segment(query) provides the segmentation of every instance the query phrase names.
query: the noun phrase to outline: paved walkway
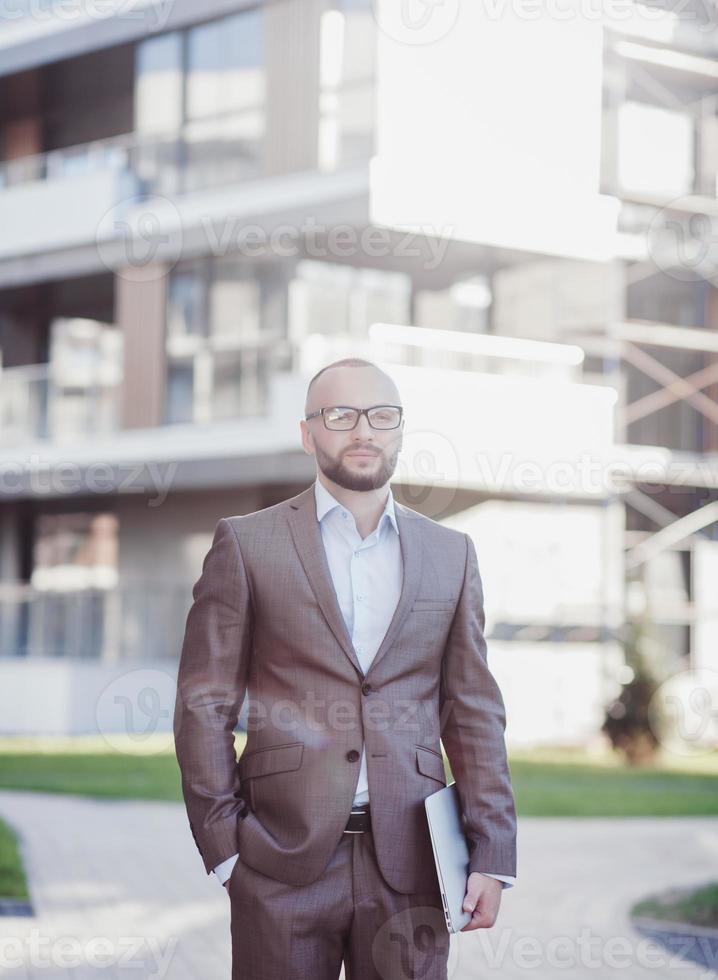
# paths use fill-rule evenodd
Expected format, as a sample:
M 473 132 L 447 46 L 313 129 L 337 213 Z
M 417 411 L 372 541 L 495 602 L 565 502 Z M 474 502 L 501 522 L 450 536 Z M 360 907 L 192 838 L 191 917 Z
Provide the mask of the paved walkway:
M 39 793 L 0 791 L 0 816 L 20 830 L 36 918 L 0 918 L 0 977 L 21 980 L 164 978 L 171 980 L 228 980 L 230 973 L 229 898 L 213 876 L 206 876 L 187 825 L 183 805 L 132 801 L 117 802 Z M 664 949 L 630 928 L 626 912 L 632 902 L 645 894 L 675 884 L 703 883 L 718 867 L 718 820 L 705 818 L 554 819 L 525 817 L 519 821 L 519 885 L 504 892 L 500 917 L 494 928 L 453 937 L 449 967 L 451 980 L 475 980 L 495 975 L 503 980 L 564 977 L 568 980 L 602 980 L 609 976 L 657 980 L 705 980 L 718 974 L 696 965 L 676 963 Z

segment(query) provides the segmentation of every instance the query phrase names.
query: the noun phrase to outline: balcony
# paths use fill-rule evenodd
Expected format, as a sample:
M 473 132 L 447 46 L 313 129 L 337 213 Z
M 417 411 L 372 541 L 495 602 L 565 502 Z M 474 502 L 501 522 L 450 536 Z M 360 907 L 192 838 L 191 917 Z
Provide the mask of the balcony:
M 90 382 L 64 380 L 48 363 L 6 369 L 0 372 L 0 446 L 8 448 L 25 445 L 38 441 L 48 441 L 59 444 L 71 442 L 79 437 L 95 436 L 115 432 L 119 426 L 120 392 L 120 379 Z
M 503 493 L 525 492 L 521 470 L 530 465 L 535 471 L 530 491 L 602 498 L 606 489 L 599 479 L 593 486 L 582 482 L 580 466 L 591 460 L 602 466 L 612 451 L 614 389 L 581 381 L 582 350 L 577 346 L 450 331 L 376 324 L 362 343 L 354 336 L 311 334 L 295 342 L 292 370 L 267 369 L 260 386 L 247 389 L 252 411 L 244 411 L 241 397 L 232 398 L 237 411 L 227 414 L 227 401 L 202 388 L 198 395 L 203 410 L 195 420 L 141 429 L 118 428 L 118 380 L 88 383 L 81 391 L 58 387 L 47 369 L 13 369 L 0 375 L 0 403 L 3 407 L 5 458 L 26 468 L 27 439 L 44 439 L 42 465 L 48 473 L 67 455 L 62 443 L 74 439 L 72 453 L 80 490 L 99 457 L 106 463 L 108 484 L 120 488 L 125 470 L 132 466 L 134 492 L 157 491 L 147 461 L 172 468 L 172 489 L 206 488 L 311 478 L 312 462 L 300 448 L 299 427 L 308 381 L 323 363 L 348 354 L 366 356 L 382 365 L 397 380 L 406 409 L 405 449 L 396 479 L 419 485 L 431 480 Z M 29 493 L 29 474 L 13 488 L 18 497 Z M 563 467 L 566 473 L 552 484 L 553 472 Z M 248 365 L 259 363 L 250 350 Z
M 0 226 L 12 229 L 12 234 L 0 238 L 0 259 L 16 258 L 33 254 L 88 245 L 95 242 L 103 219 L 125 197 L 136 191 L 137 184 L 127 166 L 127 147 L 122 140 L 111 139 L 6 162 L 0 166 Z

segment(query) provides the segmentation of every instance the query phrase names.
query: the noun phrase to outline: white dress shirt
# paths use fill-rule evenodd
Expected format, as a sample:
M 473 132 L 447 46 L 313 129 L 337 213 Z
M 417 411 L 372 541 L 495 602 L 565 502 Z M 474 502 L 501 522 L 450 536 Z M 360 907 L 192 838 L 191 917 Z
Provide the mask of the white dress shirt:
M 385 506 L 375 529 L 365 539 L 359 534 L 353 515 L 328 491 L 317 477 L 315 481 L 316 514 L 338 603 L 362 669 L 366 674 L 389 626 L 401 593 L 403 574 L 402 555 L 392 493 L 389 489 Z M 365 747 L 362 748 L 358 782 L 353 802 L 355 806 L 367 802 L 369 798 Z M 227 881 L 236 860 L 235 854 L 215 868 L 215 872 L 222 882 Z M 505 887 L 515 884 L 515 877 L 486 873 L 502 881 Z

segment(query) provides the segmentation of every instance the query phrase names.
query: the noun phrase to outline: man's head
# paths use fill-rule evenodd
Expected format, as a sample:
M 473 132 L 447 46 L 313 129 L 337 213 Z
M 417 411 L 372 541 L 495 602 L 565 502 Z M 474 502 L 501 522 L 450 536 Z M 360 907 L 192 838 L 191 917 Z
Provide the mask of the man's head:
M 366 491 L 377 489 L 386 485 L 395 470 L 403 436 L 403 418 L 399 427 L 391 429 L 373 428 L 365 415 L 361 415 L 353 429 L 333 430 L 326 427 L 321 414 L 300 422 L 303 447 L 306 452 L 315 456 L 318 469 L 330 480 L 347 490 Z M 400 394 L 392 378 L 372 362 L 359 358 L 346 358 L 325 366 L 309 382 L 305 404 L 305 416 L 323 409 L 339 406 L 362 408 L 386 405 L 401 406 Z M 372 455 L 357 455 L 362 451 Z

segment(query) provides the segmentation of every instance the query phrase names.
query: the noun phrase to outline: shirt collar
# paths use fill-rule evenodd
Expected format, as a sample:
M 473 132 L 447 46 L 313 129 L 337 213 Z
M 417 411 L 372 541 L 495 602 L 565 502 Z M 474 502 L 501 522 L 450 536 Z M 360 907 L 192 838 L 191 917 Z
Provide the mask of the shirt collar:
M 317 520 L 321 522 L 325 515 L 338 506 L 342 506 L 330 492 L 326 488 L 317 477 L 314 483 Z M 397 534 L 399 534 L 398 524 L 396 519 L 394 498 L 390 486 L 385 506 L 377 526 L 379 527 L 387 514 Z

